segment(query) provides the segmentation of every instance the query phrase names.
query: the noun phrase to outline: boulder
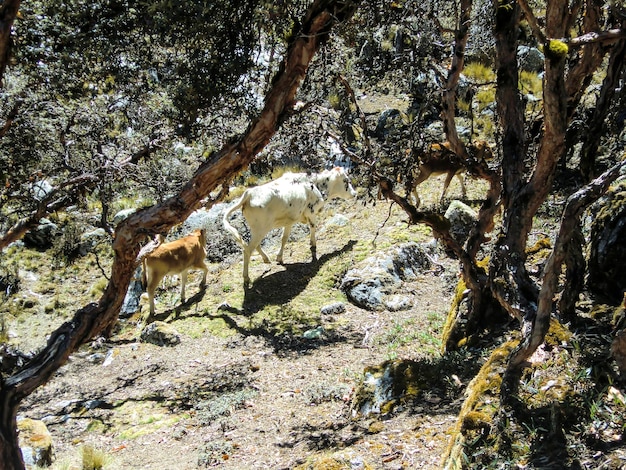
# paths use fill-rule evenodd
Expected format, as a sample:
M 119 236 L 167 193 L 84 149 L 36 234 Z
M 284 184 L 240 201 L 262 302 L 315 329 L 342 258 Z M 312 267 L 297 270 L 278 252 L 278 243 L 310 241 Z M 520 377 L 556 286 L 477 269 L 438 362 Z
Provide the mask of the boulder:
M 118 225 L 119 223 L 137 211 L 137 209 L 135 208 L 127 208 L 129 209 L 124 209 L 119 211 L 113 216 L 113 220 L 112 222 L 114 226 Z
M 320 312 L 322 316 L 324 316 L 344 313 L 346 309 L 345 308 L 345 304 L 342 302 L 336 302 L 325 306 L 321 308 Z
M 42 217 L 37 227 L 25 233 L 23 239 L 25 246 L 42 250 L 45 250 L 53 246 L 54 240 L 59 234 L 59 227 L 48 219 Z
M 539 49 L 532 47 L 522 45 L 517 48 L 519 65 L 520 69 L 525 71 L 532 72 L 539 72 L 543 71 L 545 58 L 543 53 Z
M 40 180 L 33 183 L 31 187 L 32 194 L 34 199 L 41 201 L 53 191 L 54 189 L 48 181 L 44 180 Z
M 368 366 L 364 371 L 362 383 L 356 388 L 351 405 L 353 416 L 358 416 L 366 417 L 372 414 L 387 415 L 403 403 L 416 399 L 420 391 L 429 387 L 428 380 L 423 367 L 417 362 L 409 360 L 394 360 L 385 362 L 377 366 Z
M 381 310 L 385 308 L 396 310 L 410 308 L 408 299 L 404 299 L 394 296 L 402 281 L 414 279 L 420 271 L 430 269 L 431 265 L 430 259 L 421 245 L 414 243 L 408 243 L 382 254 L 368 258 L 358 266 L 348 271 L 342 281 L 341 287 L 351 302 L 360 307 L 370 310 Z
M 120 310 L 119 317 L 122 318 L 127 318 L 131 316 L 140 309 L 140 299 L 144 289 L 142 281 L 142 267 L 138 266 L 129 285 L 123 304 Z
M 241 254 L 241 249 L 230 234 L 224 229 L 222 221 L 223 212 L 231 204 L 222 203 L 213 205 L 209 210 L 203 208 L 195 211 L 188 217 L 182 225 L 180 232 L 176 237 L 185 235 L 196 229 L 205 229 L 207 242 L 207 259 L 213 263 L 218 263 L 223 261 L 230 256 Z M 248 236 L 248 230 L 243 218 L 241 212 L 237 211 L 231 220 L 231 224 L 241 233 L 244 238 Z
M 476 223 L 478 216 L 476 212 L 472 208 L 458 200 L 454 200 L 450 204 L 445 213 L 445 217 L 449 220 L 451 225 L 450 230 L 450 234 L 462 245 L 467 239 L 471 229 Z
M 46 426 L 42 421 L 26 418 L 18 419 L 17 425 L 19 433 L 19 445 L 21 449 L 24 462 L 26 467 L 30 468 L 35 466 L 40 467 L 49 467 L 52 463 L 53 453 L 52 438 Z

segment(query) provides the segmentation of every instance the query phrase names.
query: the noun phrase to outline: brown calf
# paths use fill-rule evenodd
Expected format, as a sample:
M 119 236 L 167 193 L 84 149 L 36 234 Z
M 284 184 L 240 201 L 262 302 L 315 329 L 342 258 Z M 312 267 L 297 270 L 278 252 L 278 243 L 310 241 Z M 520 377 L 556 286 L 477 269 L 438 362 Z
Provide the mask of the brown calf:
M 143 258 L 143 280 L 149 299 L 151 316 L 155 314 L 154 294 L 157 287 L 165 275 L 181 274 L 181 303 L 185 303 L 185 289 L 187 278 L 187 274 L 190 269 L 197 269 L 205 271 L 200 286 L 203 287 L 206 283 L 208 268 L 204 261 L 206 254 L 206 233 L 204 229 L 194 231 L 189 235 L 178 240 L 162 244 Z
M 449 142 L 445 142 L 441 144 L 434 143 L 429 146 L 425 154 L 421 155 L 417 175 L 413 181 L 411 194 L 412 193 L 416 202 L 416 207 L 420 206 L 420 200 L 416 189 L 419 184 L 425 181 L 430 177 L 446 174 L 443 190 L 440 199 L 440 204 L 442 203 L 451 180 L 455 175 L 459 179 L 461 186 L 463 199 L 466 197 L 466 189 L 462 173 L 466 171 L 465 161 L 454 153 Z M 490 160 L 493 156 L 490 148 L 487 142 L 483 141 L 479 141 L 475 143 L 467 145 L 467 149 L 471 157 L 477 160 Z

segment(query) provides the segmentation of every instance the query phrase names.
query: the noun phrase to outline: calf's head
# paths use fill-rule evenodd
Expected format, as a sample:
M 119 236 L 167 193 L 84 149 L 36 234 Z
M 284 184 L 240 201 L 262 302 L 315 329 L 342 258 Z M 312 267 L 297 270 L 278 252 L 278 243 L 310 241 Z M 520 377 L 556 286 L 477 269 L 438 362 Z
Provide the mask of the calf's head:
M 316 184 L 321 192 L 329 199 L 336 198 L 349 199 L 354 198 L 358 195 L 350 183 L 350 180 L 345 170 L 340 167 L 336 167 L 330 170 L 326 170 L 319 174 L 317 178 Z

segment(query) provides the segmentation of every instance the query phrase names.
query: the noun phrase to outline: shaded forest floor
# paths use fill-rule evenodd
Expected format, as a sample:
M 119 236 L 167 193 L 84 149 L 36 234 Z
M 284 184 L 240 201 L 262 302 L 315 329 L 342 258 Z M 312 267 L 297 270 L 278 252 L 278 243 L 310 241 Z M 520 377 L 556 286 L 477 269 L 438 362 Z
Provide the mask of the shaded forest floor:
M 24 402 L 19 415 L 45 420 L 52 435 L 56 453 L 55 469 L 81 469 L 81 449 L 92 448 L 102 453 L 106 469 L 182 469 L 211 467 L 227 469 L 439 469 L 463 402 L 466 388 L 488 356 L 489 350 L 473 349 L 441 356 L 441 333 L 458 278 L 458 262 L 439 252 L 435 268 L 400 286 L 398 293 L 410 299 L 411 306 L 408 310 L 371 312 L 349 304 L 338 287 L 344 272 L 364 259 L 404 242 L 430 242 L 430 232 L 422 227 L 408 226 L 400 209 L 379 200 L 376 205 L 351 202 L 332 204 L 324 220 L 339 212 L 349 221 L 343 227 L 323 222 L 318 233 L 318 263 L 309 263 L 308 236 L 303 232 L 287 245 L 284 265 L 265 265 L 255 256 L 251 266 L 252 289 L 244 293 L 241 283 L 241 255 L 227 262 L 212 264 L 206 291 L 197 290 L 198 275 L 190 276 L 187 302 L 180 306 L 178 281 L 167 281 L 157 295 L 157 318 L 174 327 L 181 337 L 180 345 L 161 347 L 139 341 L 141 315 L 122 320 L 113 337 L 81 347 L 47 385 L 38 390 Z M 31 316 L 20 317 L 10 324 L 16 342 L 34 349 L 52 329 L 71 315 L 74 308 L 89 300 L 102 282 L 98 264 L 87 258 L 56 272 L 44 272 L 46 254 L 29 254 L 38 261 L 22 277 L 27 280 L 24 289 L 38 298 Z M 363 382 L 365 370 L 391 360 L 411 360 L 432 373 L 431 386 L 387 412 L 364 416 L 353 406 L 356 392 Z M 620 468 L 622 434 L 615 432 L 611 451 L 594 456 L 585 450 L 582 468 Z M 346 310 L 322 315 L 322 307 L 344 301 Z M 442 181 L 433 179 L 427 182 L 435 196 L 425 204 L 434 204 Z M 61 292 L 42 288 L 54 280 L 63 285 Z M 56 316 L 57 310 L 44 308 L 51 303 L 68 310 L 66 315 Z M 545 234 L 550 224 L 538 221 L 537 233 Z M 606 460 L 612 451 L 611 464 L 592 466 Z M 453 184 L 449 194 L 453 196 L 460 190 Z M 517 468 L 543 468 L 525 463 Z

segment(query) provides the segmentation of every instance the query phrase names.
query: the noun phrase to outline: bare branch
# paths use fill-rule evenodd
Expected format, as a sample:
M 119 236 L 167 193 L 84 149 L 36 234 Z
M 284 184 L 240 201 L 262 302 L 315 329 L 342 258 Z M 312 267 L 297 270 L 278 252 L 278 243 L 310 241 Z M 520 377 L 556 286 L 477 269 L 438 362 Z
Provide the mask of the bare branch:
M 93 175 L 83 175 L 61 183 L 58 187 L 50 191 L 38 204 L 36 209 L 32 211 L 30 215 L 21 219 L 10 228 L 7 231 L 0 239 L 0 249 L 21 238 L 27 231 L 35 226 L 45 216 L 56 211 L 63 209 L 72 204 L 90 187 L 98 181 L 97 177 Z M 64 191 L 64 194 L 58 194 Z
M 518 2 L 523 13 L 535 37 L 540 44 L 544 44 L 547 42 L 547 38 L 539 26 L 536 18 L 532 10 L 528 4 L 527 0 L 519 0 Z
M 621 28 L 617 29 L 613 29 L 605 31 L 595 32 L 590 32 L 578 37 L 569 39 L 560 39 L 564 42 L 571 48 L 577 48 L 589 44 L 601 42 L 606 43 L 614 42 L 618 40 L 626 37 L 626 30 Z

